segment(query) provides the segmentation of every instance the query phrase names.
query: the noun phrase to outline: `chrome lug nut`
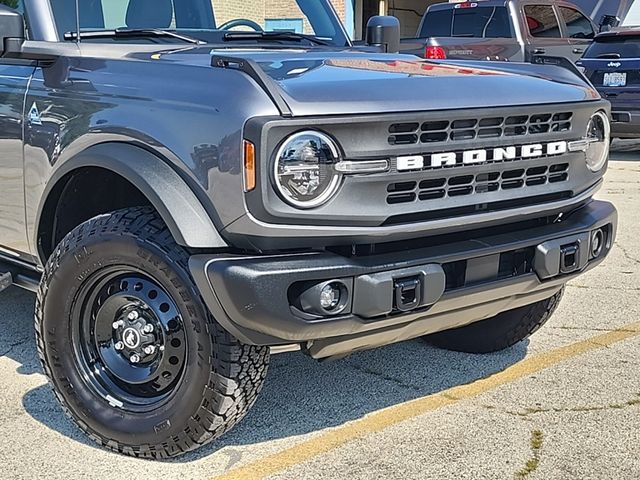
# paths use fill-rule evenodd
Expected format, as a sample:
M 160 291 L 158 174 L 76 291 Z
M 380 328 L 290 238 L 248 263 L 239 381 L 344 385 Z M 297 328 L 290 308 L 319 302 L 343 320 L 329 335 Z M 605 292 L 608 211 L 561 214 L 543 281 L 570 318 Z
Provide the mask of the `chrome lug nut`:
M 119 341 L 114 346 L 117 351 L 121 351 L 124 350 L 125 346 L 123 342 Z
M 151 355 L 155 353 L 156 349 L 156 347 L 152 345 L 144 348 L 144 353 L 147 355 Z
M 144 326 L 143 331 L 145 333 L 151 333 L 155 330 L 154 329 L 153 325 L 149 324 L 148 324 Z
M 136 364 L 140 362 L 140 356 L 136 354 L 132 354 L 130 358 L 130 362 L 133 364 Z
M 127 318 L 131 321 L 135 321 L 136 320 L 140 317 L 139 313 L 135 310 L 129 313 Z
M 113 329 L 116 330 L 124 326 L 124 321 L 120 320 L 115 322 L 112 324 Z
M 165 350 L 165 346 L 163 345 L 159 347 L 159 351 L 162 352 L 166 351 Z

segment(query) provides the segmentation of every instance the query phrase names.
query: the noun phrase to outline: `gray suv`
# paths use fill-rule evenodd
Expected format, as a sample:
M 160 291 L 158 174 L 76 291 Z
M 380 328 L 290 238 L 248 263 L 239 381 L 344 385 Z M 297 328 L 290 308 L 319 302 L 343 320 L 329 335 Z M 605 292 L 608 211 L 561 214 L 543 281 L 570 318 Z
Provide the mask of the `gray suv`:
M 44 369 L 63 408 L 90 437 L 108 449 L 137 457 L 162 458 L 177 456 L 221 436 L 243 418 L 256 400 L 265 379 L 271 349 L 297 347 L 315 359 L 338 358 L 357 351 L 422 336 L 440 347 L 480 354 L 505 349 L 527 337 L 544 323 L 558 305 L 565 283 L 602 262 L 613 246 L 617 214 L 612 204 L 594 200 L 607 166 L 609 147 L 609 106 L 585 80 L 559 67 L 515 64 L 429 62 L 391 52 L 400 40 L 397 20 L 382 17 L 371 20 L 368 47 L 353 48 L 331 4 L 324 0 L 242 1 L 179 0 L 80 1 L 77 13 L 75 0 L 1 0 L 0 27 L 0 289 L 14 284 L 37 292 L 35 317 L 38 349 Z

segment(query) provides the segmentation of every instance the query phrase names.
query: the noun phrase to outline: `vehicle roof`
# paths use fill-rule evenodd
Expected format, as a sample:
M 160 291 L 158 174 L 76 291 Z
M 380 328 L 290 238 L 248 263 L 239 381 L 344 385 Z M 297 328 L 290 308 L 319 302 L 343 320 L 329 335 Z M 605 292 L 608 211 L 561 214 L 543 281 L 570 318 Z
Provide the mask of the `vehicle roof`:
M 429 11 L 435 11 L 455 8 L 455 6 L 465 3 L 477 3 L 477 6 L 499 6 L 503 7 L 508 5 L 510 3 L 521 3 L 520 0 L 471 0 L 464 2 L 458 2 L 440 3 L 434 4 L 429 7 Z M 569 6 L 577 9 L 581 11 L 582 10 L 579 6 L 572 2 L 567 0 L 536 0 L 534 4 L 549 5 L 554 5 Z

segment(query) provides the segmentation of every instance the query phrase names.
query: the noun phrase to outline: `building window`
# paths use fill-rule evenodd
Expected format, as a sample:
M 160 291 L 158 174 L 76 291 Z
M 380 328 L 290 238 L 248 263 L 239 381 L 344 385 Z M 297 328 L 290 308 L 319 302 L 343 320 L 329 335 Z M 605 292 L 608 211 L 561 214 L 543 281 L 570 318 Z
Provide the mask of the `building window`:
M 265 19 L 265 29 L 268 31 L 285 31 L 299 33 L 301 34 L 304 33 L 304 19 Z

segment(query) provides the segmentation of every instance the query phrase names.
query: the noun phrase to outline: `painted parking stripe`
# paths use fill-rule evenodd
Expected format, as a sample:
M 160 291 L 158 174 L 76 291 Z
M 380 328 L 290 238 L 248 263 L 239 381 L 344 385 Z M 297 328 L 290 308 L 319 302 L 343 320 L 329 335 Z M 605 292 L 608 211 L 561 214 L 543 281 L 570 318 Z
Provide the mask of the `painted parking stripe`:
M 385 429 L 416 417 L 482 394 L 536 373 L 583 354 L 609 347 L 614 344 L 640 335 L 640 321 L 586 340 L 530 357 L 498 373 L 471 383 L 454 387 L 441 392 L 413 400 L 372 413 L 360 419 L 352 421 L 291 447 L 215 477 L 211 480 L 259 480 L 278 473 L 340 447 L 351 441 Z

